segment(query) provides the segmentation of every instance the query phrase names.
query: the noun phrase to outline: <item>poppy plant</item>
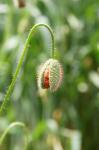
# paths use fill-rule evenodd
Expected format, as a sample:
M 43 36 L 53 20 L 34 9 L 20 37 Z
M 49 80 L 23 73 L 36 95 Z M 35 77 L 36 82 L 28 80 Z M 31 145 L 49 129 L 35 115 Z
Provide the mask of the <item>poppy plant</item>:
M 58 60 L 54 59 L 54 52 L 55 48 L 54 35 L 52 30 L 48 25 L 44 24 L 38 24 L 34 25 L 31 29 L 27 38 L 23 49 L 22 54 L 19 60 L 19 62 L 16 69 L 15 73 L 14 73 L 12 81 L 8 88 L 8 89 L 5 95 L 2 103 L 0 109 L 0 115 L 1 115 L 9 101 L 10 96 L 13 90 L 17 78 L 23 62 L 28 46 L 33 34 L 38 27 L 43 27 L 47 28 L 51 36 L 52 43 L 51 54 L 51 58 L 45 62 L 43 66 L 41 67 L 38 78 L 38 87 L 40 88 L 47 89 L 51 89 L 49 90 L 53 92 L 56 91 L 58 89 L 62 81 L 63 75 L 63 70 Z

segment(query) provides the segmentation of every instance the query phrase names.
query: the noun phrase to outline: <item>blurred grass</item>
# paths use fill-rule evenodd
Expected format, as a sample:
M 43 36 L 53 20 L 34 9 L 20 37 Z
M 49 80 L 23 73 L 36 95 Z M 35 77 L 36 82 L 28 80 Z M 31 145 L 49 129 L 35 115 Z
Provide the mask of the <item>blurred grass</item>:
M 39 64 L 43 63 L 50 57 L 50 37 L 46 29 L 41 29 L 37 31 L 31 40 L 27 55 L 26 57 L 19 76 L 8 106 L 5 114 L 0 119 L 0 135 L 8 126 L 11 122 L 16 121 L 24 122 L 29 131 L 29 135 L 36 138 L 29 141 L 27 149 L 32 150 L 81 150 L 99 150 L 99 144 L 98 136 L 99 130 L 99 114 L 98 116 L 99 108 L 99 33 L 99 0 L 88 0 L 84 1 L 80 0 L 37 0 L 33 1 L 33 0 L 26 1 L 26 6 L 22 8 L 18 8 L 12 0 L 0 0 L 0 103 L 1 103 L 6 90 L 10 83 L 14 72 L 22 51 L 27 36 L 32 26 L 37 23 L 46 23 L 53 29 L 56 41 L 56 58 L 59 59 L 63 66 L 64 70 L 64 79 L 61 88 L 55 93 L 39 91 L 38 90 L 36 79 L 36 74 Z M 22 144 L 19 139 L 20 139 L 21 133 L 16 130 L 15 134 L 8 134 L 4 142 L 1 150 L 23 150 Z M 72 139 L 61 133 L 61 129 L 70 129 L 74 134 L 74 131 L 79 131 L 82 138 L 78 138 L 72 142 Z M 43 123 L 48 125 L 51 130 L 43 128 Z M 76 137 L 75 133 L 73 137 Z M 79 145 L 79 144 L 81 144 L 81 149 Z

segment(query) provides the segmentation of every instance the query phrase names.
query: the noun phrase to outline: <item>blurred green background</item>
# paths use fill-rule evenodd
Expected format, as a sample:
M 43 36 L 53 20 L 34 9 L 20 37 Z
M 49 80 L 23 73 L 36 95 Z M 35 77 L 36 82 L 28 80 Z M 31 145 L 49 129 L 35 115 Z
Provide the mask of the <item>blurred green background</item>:
M 48 59 L 50 55 L 51 41 L 49 33 L 45 28 L 41 28 L 36 31 L 31 40 L 28 48 L 28 52 L 26 56 L 15 86 L 5 113 L 0 118 L 0 136 L 4 132 L 7 127 L 13 122 L 19 121 L 24 123 L 26 127 L 26 133 L 21 127 L 16 127 L 10 130 L 3 142 L 0 148 L 0 150 L 25 150 L 23 149 L 32 150 L 99 150 L 99 0 L 0 0 L 0 105 L 1 105 L 5 93 L 10 83 L 19 59 L 20 58 L 25 41 L 32 26 L 37 23 L 46 23 L 53 29 L 55 38 L 56 46 L 55 56 L 62 64 L 64 71 L 64 77 L 62 85 L 57 92 L 53 93 L 38 90 L 36 73 L 39 65 L 43 63 Z M 26 140 L 26 134 L 28 137 Z

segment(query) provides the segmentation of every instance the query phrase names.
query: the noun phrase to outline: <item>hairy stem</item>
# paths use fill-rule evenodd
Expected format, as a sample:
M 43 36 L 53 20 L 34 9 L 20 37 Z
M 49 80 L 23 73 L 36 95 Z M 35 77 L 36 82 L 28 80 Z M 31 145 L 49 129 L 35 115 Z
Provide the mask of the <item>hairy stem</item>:
M 22 65 L 24 58 L 24 57 L 26 53 L 27 48 L 31 39 L 32 35 L 36 29 L 37 27 L 41 27 L 42 26 L 48 29 L 49 33 L 50 33 L 52 42 L 51 56 L 53 59 L 54 55 L 54 51 L 55 47 L 54 49 L 55 44 L 54 39 L 54 35 L 52 30 L 48 25 L 44 24 L 37 24 L 35 25 L 31 28 L 31 29 L 26 41 L 25 45 L 23 49 L 23 51 L 18 64 L 15 72 L 11 83 L 10 86 L 9 86 L 7 91 L 4 97 L 2 104 L 0 108 L 0 115 L 1 115 L 3 111 L 4 111 L 9 100 L 9 98 L 13 89 L 18 75 Z

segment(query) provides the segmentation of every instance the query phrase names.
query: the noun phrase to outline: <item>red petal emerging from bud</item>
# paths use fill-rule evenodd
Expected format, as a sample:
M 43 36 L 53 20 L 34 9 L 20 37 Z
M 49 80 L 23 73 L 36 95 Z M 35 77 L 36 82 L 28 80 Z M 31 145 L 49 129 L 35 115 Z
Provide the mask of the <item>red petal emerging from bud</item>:
M 38 75 L 38 86 L 41 88 L 46 89 L 50 88 L 50 91 L 54 92 L 55 91 L 60 87 L 63 77 L 63 71 L 62 67 L 59 62 L 58 60 L 54 59 L 50 59 L 46 61 L 41 68 Z
M 43 76 L 44 80 L 43 82 L 45 83 L 43 83 L 44 85 L 43 84 L 44 88 L 49 88 L 50 87 L 49 84 L 49 68 L 46 68 L 44 74 L 44 78 Z

